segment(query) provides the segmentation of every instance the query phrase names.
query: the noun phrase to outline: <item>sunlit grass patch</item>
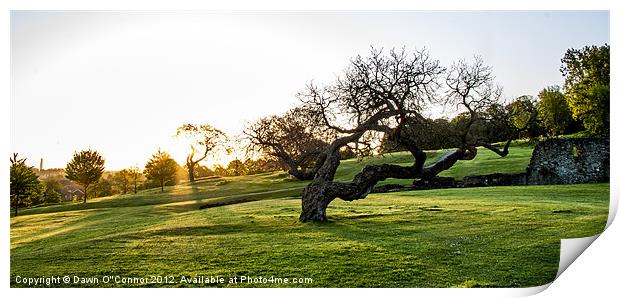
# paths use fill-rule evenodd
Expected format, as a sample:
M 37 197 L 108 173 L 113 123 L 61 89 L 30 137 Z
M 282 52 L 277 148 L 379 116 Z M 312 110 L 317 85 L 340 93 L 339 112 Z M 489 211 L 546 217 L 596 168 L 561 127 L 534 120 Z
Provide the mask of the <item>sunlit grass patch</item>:
M 601 232 L 606 222 L 609 190 L 609 184 L 580 185 L 472 188 L 432 190 L 370 195 L 367 199 L 353 202 L 334 201 L 328 209 L 329 223 L 298 223 L 301 202 L 296 198 L 270 199 L 198 210 L 190 209 L 179 212 L 161 212 L 167 206 L 146 205 L 52 213 L 12 218 L 12 237 L 21 237 L 19 244 L 11 248 L 11 275 L 29 276 L 34 274 L 55 275 L 74 274 L 88 276 L 111 274 L 134 276 L 153 275 L 196 276 L 200 275 L 310 277 L 314 283 L 287 286 L 354 287 L 520 287 L 541 285 L 555 278 L 559 255 L 560 238 L 589 236 Z M 54 222 L 54 217 L 84 213 L 81 217 L 64 223 L 56 222 L 56 228 L 79 227 L 36 238 L 33 231 L 46 221 Z M 242 284 L 221 284 L 213 286 L 249 286 Z M 253 284 L 252 286 L 280 286 L 284 285 Z M 558 210 L 570 210 L 574 212 L 553 212 Z M 168 286 L 192 286 L 176 284 Z

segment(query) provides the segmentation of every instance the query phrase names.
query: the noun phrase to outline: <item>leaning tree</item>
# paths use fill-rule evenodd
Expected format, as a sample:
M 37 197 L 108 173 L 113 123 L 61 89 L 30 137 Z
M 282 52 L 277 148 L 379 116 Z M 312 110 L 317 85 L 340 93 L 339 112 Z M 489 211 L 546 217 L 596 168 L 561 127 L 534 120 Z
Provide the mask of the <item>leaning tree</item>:
M 352 59 L 342 75 L 329 84 L 320 87 L 311 83 L 298 97 L 310 110 L 319 111 L 322 124 L 337 132 L 338 136 L 324 149 L 313 180 L 302 192 L 302 210 L 299 221 L 327 221 L 326 208 L 336 198 L 348 201 L 363 199 L 371 192 L 376 183 L 388 178 L 409 179 L 431 179 L 441 172 L 452 167 L 458 160 L 470 160 L 476 157 L 478 146 L 485 147 L 502 156 L 507 155 L 510 139 L 502 149 L 477 137 L 471 128 L 481 121 L 488 121 L 486 111 L 500 100 L 501 88 L 494 85 L 491 69 L 478 58 L 471 64 L 461 60 L 449 69 L 442 68 L 438 61 L 430 58 L 427 51 L 422 50 L 407 54 L 404 49 L 399 51 L 393 50 L 387 54 L 373 48 L 369 57 L 358 56 Z M 415 159 L 411 166 L 388 164 L 368 165 L 349 182 L 333 181 L 340 162 L 340 149 L 348 144 L 357 142 L 372 133 L 385 134 L 393 142 L 409 151 Z M 416 128 L 414 124 L 424 118 L 422 114 L 429 105 L 441 103 L 463 113 L 462 123 L 455 132 L 459 146 L 447 153 L 431 164 L 427 164 L 427 154 L 419 147 L 416 135 L 406 132 Z
M 307 107 L 298 107 L 290 110 L 283 115 L 274 115 L 266 117 L 246 126 L 243 132 L 249 144 L 248 149 L 276 159 L 284 170 L 288 170 L 288 173 L 300 180 L 312 180 L 316 171 L 315 163 L 329 144 L 328 143 L 333 134 L 330 130 L 321 125 L 321 120 L 316 118 L 318 114 Z
M 223 147 L 227 141 L 227 137 L 223 132 L 208 124 L 191 124 L 184 124 L 177 128 L 177 136 L 181 136 L 190 140 L 190 152 L 186 158 L 186 166 L 188 170 L 188 177 L 190 182 L 194 182 L 195 178 L 195 167 L 211 153 L 215 151 L 219 147 Z

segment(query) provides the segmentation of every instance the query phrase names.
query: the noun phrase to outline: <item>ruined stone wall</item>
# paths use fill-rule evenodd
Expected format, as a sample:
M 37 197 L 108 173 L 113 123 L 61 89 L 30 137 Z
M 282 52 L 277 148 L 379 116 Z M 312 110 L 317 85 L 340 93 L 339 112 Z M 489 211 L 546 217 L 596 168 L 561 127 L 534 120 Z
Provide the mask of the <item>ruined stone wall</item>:
M 464 177 L 462 181 L 457 181 L 453 178 L 443 177 L 436 177 L 429 181 L 417 180 L 410 186 L 405 186 L 394 184 L 385 185 L 376 187 L 372 192 L 383 192 L 426 189 L 465 187 L 508 186 L 531 185 L 572 184 L 602 182 L 609 182 L 610 176 L 610 145 L 608 139 L 588 138 L 564 138 L 562 139 L 549 139 L 539 142 L 534 150 L 526 173 L 508 174 L 498 173 L 486 175 L 468 176 Z
M 527 184 L 527 173 L 509 174 L 497 173 L 495 174 L 484 175 L 470 176 L 465 176 L 462 182 L 462 187 L 473 187 L 496 186 L 518 186 Z
M 601 182 L 608 182 L 610 174 L 610 147 L 608 139 L 588 138 L 565 138 L 563 139 L 548 139 L 537 144 L 533 152 L 527 171 L 527 184 L 567 184 Z

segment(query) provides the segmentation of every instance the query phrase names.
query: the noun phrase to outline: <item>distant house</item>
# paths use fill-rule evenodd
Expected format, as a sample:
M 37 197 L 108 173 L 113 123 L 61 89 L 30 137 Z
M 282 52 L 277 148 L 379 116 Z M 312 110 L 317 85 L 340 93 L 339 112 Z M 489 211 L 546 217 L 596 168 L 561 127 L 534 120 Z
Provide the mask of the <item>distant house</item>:
M 63 189 L 58 189 L 65 201 L 72 201 L 75 199 L 81 199 L 84 195 L 84 191 L 78 184 L 64 177 L 64 169 L 56 168 L 51 169 L 34 169 L 37 174 L 41 180 L 45 180 L 52 179 L 57 180 L 61 185 Z
M 72 201 L 75 199 L 80 199 L 84 197 L 84 193 L 82 189 L 77 188 L 75 189 L 66 189 L 66 191 L 64 195 L 66 201 Z
M 66 201 L 73 201 L 74 199 L 78 199 L 83 198 L 84 194 L 84 192 L 82 188 L 78 185 L 72 181 L 69 180 L 63 177 L 60 181 L 63 186 L 63 189 L 62 194 Z

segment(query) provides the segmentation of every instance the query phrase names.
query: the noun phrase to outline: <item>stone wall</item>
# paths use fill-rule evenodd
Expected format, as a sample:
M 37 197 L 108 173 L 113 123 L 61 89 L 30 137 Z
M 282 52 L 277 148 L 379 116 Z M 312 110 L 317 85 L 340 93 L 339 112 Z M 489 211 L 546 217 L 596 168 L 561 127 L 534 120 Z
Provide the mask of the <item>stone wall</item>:
M 548 139 L 538 143 L 533 152 L 527 171 L 527 184 L 568 184 L 602 182 L 608 182 L 610 174 L 610 147 L 608 139 L 586 138 L 565 138 L 563 139 Z
M 527 185 L 527 177 L 526 173 L 512 174 L 507 174 L 497 173 L 495 174 L 472 176 L 465 176 L 462 182 L 462 187 L 473 187 L 496 186 L 512 186 Z
M 564 138 L 562 139 L 549 139 L 539 142 L 534 150 L 526 173 L 508 174 L 499 173 L 486 175 L 466 176 L 461 182 L 448 177 L 436 177 L 428 181 L 420 180 L 415 180 L 411 186 L 406 186 L 391 184 L 376 187 L 372 192 L 382 192 L 462 187 L 510 186 L 527 185 L 570 184 L 602 182 L 609 182 L 610 176 L 610 145 L 608 139 L 588 138 Z

